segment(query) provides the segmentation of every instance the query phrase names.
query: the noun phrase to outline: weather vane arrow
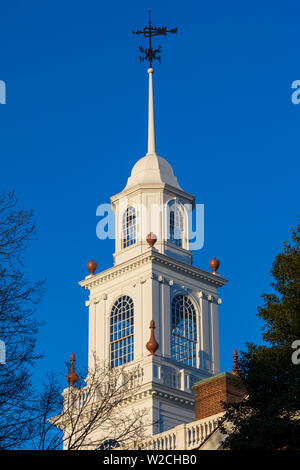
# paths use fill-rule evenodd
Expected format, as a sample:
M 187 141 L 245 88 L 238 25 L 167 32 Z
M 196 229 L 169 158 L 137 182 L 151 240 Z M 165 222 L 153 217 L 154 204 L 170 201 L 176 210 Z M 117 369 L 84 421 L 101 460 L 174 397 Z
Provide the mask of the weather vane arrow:
M 148 49 L 144 49 L 141 45 L 140 48 L 140 52 L 145 55 L 140 57 L 140 62 L 148 59 L 150 68 L 152 68 L 152 63 L 155 59 L 161 62 L 161 56 L 156 54 L 158 54 L 161 52 L 161 47 L 160 45 L 155 49 L 152 48 L 152 37 L 161 36 L 167 36 L 168 33 L 177 33 L 177 28 L 169 29 L 165 26 L 161 27 L 156 27 L 152 26 L 151 21 L 151 10 L 149 10 L 149 25 L 145 26 L 143 30 L 133 31 L 133 33 L 138 35 L 142 34 L 144 37 L 149 38 L 149 45 Z

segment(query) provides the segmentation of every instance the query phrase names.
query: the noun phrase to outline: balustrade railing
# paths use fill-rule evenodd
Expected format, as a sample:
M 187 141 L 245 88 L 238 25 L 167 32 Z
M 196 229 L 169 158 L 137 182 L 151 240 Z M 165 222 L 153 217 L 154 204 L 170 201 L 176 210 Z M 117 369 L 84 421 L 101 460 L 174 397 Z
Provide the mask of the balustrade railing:
M 134 446 L 135 449 L 144 450 L 191 450 L 196 448 L 202 444 L 205 440 L 218 426 L 218 421 L 224 413 L 219 413 L 208 418 L 181 425 L 159 434 L 147 438 L 140 442 L 136 442 Z

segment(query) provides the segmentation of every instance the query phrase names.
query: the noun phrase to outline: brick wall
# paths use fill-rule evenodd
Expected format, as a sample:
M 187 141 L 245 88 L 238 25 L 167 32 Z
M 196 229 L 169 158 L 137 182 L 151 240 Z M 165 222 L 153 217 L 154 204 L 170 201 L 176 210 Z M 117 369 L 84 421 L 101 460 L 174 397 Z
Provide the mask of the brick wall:
M 193 387 L 195 402 L 195 419 L 197 420 L 205 418 L 221 412 L 224 410 L 222 403 L 223 402 L 229 403 L 239 401 L 245 396 L 245 390 L 241 386 L 240 378 L 226 372 L 198 382 Z

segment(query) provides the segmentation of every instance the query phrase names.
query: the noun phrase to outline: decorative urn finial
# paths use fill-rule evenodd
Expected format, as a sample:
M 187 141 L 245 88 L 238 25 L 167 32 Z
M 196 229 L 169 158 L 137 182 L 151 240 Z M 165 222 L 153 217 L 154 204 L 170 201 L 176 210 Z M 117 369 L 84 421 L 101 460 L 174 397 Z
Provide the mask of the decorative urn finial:
M 215 274 L 218 269 L 220 265 L 220 262 L 214 257 L 211 261 L 210 259 L 209 265 L 212 270 L 212 273 Z
M 152 249 L 155 244 L 157 240 L 157 238 L 155 234 L 151 232 L 147 235 L 146 240 L 147 242 Z
M 78 377 L 75 371 L 74 366 L 75 359 L 75 355 L 76 354 L 72 353 L 70 359 L 71 365 L 70 370 L 67 376 L 66 377 L 67 382 L 68 380 L 69 386 L 74 386 L 74 384 L 78 381 Z
M 92 259 L 90 259 L 92 260 L 87 263 L 87 268 L 90 274 L 90 275 L 94 275 L 95 272 L 97 268 L 97 263 Z
M 236 350 L 236 348 L 233 352 L 233 356 L 232 356 L 234 360 L 234 364 L 233 369 L 231 372 L 231 374 L 238 376 L 240 376 L 238 365 L 238 354 Z
M 150 327 L 149 327 L 151 331 L 150 336 L 150 340 L 147 342 L 146 347 L 150 353 L 151 356 L 155 355 L 155 353 L 157 350 L 159 346 L 159 345 L 154 336 L 155 323 L 154 320 L 151 320 L 150 323 Z

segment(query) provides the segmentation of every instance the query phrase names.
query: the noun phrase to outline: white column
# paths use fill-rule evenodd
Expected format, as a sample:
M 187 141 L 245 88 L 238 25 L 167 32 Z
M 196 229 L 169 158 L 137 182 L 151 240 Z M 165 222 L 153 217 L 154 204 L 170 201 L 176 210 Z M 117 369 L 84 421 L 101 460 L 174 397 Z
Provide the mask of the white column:
M 153 419 L 152 423 L 153 434 L 156 434 L 160 432 L 160 404 L 159 399 L 154 396 L 152 398 L 152 419 Z
M 144 335 L 144 317 L 143 294 L 143 284 L 136 280 L 133 285 L 134 291 L 134 300 L 135 298 L 134 307 L 134 359 L 142 357 L 144 353 L 143 337 Z
M 203 295 L 201 291 L 199 294 L 199 304 L 200 308 L 198 313 L 196 317 L 197 338 L 196 351 L 196 367 L 198 368 L 202 368 L 203 361 L 202 352 L 203 336 L 203 332 L 201 327 L 202 311 L 202 301 Z
M 202 338 L 203 342 L 202 347 L 202 356 L 203 360 L 202 362 L 202 366 L 204 370 L 211 371 L 211 334 L 209 308 L 209 303 L 206 298 L 202 298 Z
M 106 341 L 105 342 L 106 334 L 106 324 L 105 311 L 103 297 L 95 300 L 94 299 L 95 321 L 94 325 L 95 329 L 95 351 L 97 359 L 101 361 L 106 360 L 106 353 L 105 349 Z
M 161 311 L 163 327 L 162 329 L 163 339 L 163 349 L 161 350 L 161 354 L 167 357 L 171 357 L 171 318 L 170 295 L 170 282 L 166 281 L 161 284 Z
M 211 318 L 211 332 L 212 354 L 212 365 L 213 373 L 215 374 L 219 373 L 220 369 L 220 363 L 219 340 L 219 326 L 218 311 L 218 307 L 216 299 L 212 299 L 214 301 L 210 302 Z
M 99 321 L 99 328 L 99 332 L 102 327 L 104 336 L 103 339 L 103 345 L 101 346 L 103 351 L 104 356 L 104 360 L 108 362 L 110 361 L 110 312 L 107 311 L 107 295 L 105 292 L 102 297 L 101 306 L 102 304 L 102 319 L 100 316 L 99 319 L 101 318 L 102 322 Z
M 86 302 L 86 306 L 89 306 L 89 348 L 88 363 L 88 367 L 91 368 L 93 364 L 93 360 L 94 354 L 96 350 L 96 305 L 93 300 L 89 300 L 91 301 Z
M 150 321 L 153 319 L 157 319 L 152 317 L 153 309 L 153 296 L 152 292 L 153 288 L 153 279 L 149 278 L 140 280 L 141 288 L 141 308 L 142 312 L 143 322 L 142 328 L 143 328 L 142 342 L 142 346 L 143 356 L 147 356 L 150 354 L 146 348 L 146 344 L 150 338 Z
M 157 352 L 158 356 L 163 354 L 164 340 L 163 332 L 164 328 L 161 303 L 161 290 L 160 283 L 155 279 L 151 279 L 152 289 L 152 318 L 155 323 L 155 328 L 154 332 L 155 338 L 159 345 Z

